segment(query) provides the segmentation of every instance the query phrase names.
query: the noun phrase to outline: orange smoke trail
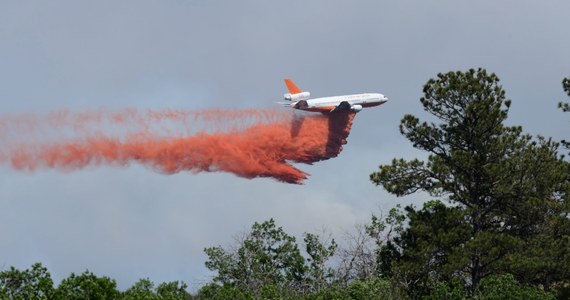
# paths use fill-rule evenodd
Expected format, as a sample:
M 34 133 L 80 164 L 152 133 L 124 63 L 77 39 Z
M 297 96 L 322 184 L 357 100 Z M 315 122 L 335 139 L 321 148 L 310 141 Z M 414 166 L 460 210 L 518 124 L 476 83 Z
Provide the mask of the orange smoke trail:
M 308 174 L 292 166 L 292 162 L 311 164 L 315 162 L 337 156 L 346 142 L 355 113 L 337 113 L 329 115 L 282 112 L 270 110 L 212 110 L 199 112 L 171 111 L 141 113 L 135 110 L 126 110 L 119 113 L 100 111 L 76 114 L 60 112 L 44 117 L 31 116 L 14 118 L 0 118 L 0 137 L 11 127 L 16 127 L 15 134 L 35 132 L 46 127 L 54 131 L 69 130 L 80 137 L 55 137 L 55 141 L 20 141 L 0 147 L 0 163 L 8 163 L 17 170 L 34 170 L 45 167 L 68 171 L 99 164 L 126 166 L 133 162 L 137 162 L 167 174 L 184 171 L 197 172 L 212 172 L 219 171 L 230 172 L 244 178 L 271 177 L 284 182 L 300 184 L 307 178 Z M 101 127 L 110 125 L 129 130 L 119 130 L 118 137 L 116 132 Z

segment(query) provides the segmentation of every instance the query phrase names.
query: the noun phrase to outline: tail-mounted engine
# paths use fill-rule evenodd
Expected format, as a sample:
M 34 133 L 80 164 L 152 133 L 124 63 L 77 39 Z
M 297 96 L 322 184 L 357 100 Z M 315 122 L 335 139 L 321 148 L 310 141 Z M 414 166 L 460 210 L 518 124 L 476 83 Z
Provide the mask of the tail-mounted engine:
M 310 92 L 300 92 L 302 93 L 290 94 L 291 93 L 284 94 L 284 99 L 290 101 L 295 101 L 308 100 L 310 97 Z

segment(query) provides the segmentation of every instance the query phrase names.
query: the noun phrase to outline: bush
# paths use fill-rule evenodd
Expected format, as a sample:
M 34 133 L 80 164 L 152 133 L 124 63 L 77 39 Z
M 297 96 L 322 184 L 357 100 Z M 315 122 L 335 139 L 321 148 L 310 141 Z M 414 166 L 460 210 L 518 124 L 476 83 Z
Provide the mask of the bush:
M 556 299 L 554 294 L 528 286 L 521 286 L 512 274 L 504 274 L 502 275 L 496 275 L 487 277 L 482 280 L 480 285 L 476 292 L 475 299 L 495 300 L 510 299 L 514 300 L 517 299 L 552 300 Z

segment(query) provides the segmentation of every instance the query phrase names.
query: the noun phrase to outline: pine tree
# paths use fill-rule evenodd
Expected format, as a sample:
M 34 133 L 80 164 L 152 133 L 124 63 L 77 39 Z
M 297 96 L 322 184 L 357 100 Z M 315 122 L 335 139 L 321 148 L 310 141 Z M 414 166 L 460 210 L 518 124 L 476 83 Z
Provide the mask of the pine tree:
M 448 72 L 428 81 L 423 90 L 425 95 L 420 100 L 425 110 L 437 118 L 439 123 L 422 122 L 415 116 L 407 115 L 401 120 L 400 131 L 417 148 L 429 153 L 427 161 L 394 159 L 390 165 L 381 165 L 379 171 L 370 175 L 371 180 L 397 196 L 402 196 L 423 191 L 450 204 L 447 208 L 439 202 L 428 202 L 420 212 L 411 207 L 407 208 L 410 227 L 400 240 L 403 251 L 399 271 L 405 279 L 427 282 L 431 280 L 446 280 L 452 276 L 459 279 L 473 292 L 484 277 L 503 272 L 532 273 L 533 280 L 548 284 L 548 280 L 537 275 L 547 266 L 534 268 L 529 264 L 517 264 L 516 255 L 527 257 L 521 251 L 546 236 L 554 239 L 552 232 L 564 227 L 568 220 L 567 194 L 568 190 L 568 165 L 557 155 L 558 144 L 552 140 L 523 134 L 521 127 L 509 127 L 504 125 L 511 102 L 507 99 L 496 75 L 488 73 L 483 69 L 465 71 Z M 556 244 L 548 244 L 561 251 L 557 254 L 567 258 L 569 249 Z M 563 278 L 568 274 L 559 274 Z

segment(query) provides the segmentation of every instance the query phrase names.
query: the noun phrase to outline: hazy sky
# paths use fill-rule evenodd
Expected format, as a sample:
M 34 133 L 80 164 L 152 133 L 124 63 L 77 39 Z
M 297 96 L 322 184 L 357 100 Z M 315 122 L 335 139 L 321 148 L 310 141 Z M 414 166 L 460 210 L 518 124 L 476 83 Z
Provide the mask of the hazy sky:
M 325 227 L 339 238 L 356 224 L 367 222 L 371 213 L 399 204 L 418 203 L 428 199 L 420 195 L 398 199 L 370 183 L 369 174 L 396 157 L 424 157 L 398 133 L 399 120 L 408 112 L 427 119 L 419 101 L 423 84 L 438 73 L 482 67 L 498 75 L 512 103 L 508 123 L 522 125 L 526 132 L 568 139 L 568 116 L 556 108 L 557 101 L 566 100 L 560 81 L 570 74 L 569 1 L 260 1 L 4 1 L 0 2 L 0 115 L 15 116 L 28 113 L 43 114 L 62 109 L 74 111 L 102 108 L 117 110 L 132 106 L 139 109 L 272 108 L 286 90 L 282 78 L 289 77 L 315 97 L 363 92 L 380 92 L 391 98 L 387 104 L 358 113 L 345 150 L 336 158 L 310 166 L 297 166 L 311 175 L 304 186 L 290 185 L 270 179 L 249 180 L 223 173 L 161 175 L 137 164 L 126 167 L 95 166 L 69 173 L 43 169 L 33 173 L 15 171 L 0 164 L 0 267 L 28 268 L 33 262 L 43 262 L 57 282 L 72 272 L 79 273 L 87 269 L 116 279 L 124 289 L 145 276 L 156 282 L 183 280 L 195 288 L 209 277 L 202 248 L 230 244 L 237 233 L 249 229 L 254 222 L 272 218 L 300 240 L 303 231 L 318 232 Z

